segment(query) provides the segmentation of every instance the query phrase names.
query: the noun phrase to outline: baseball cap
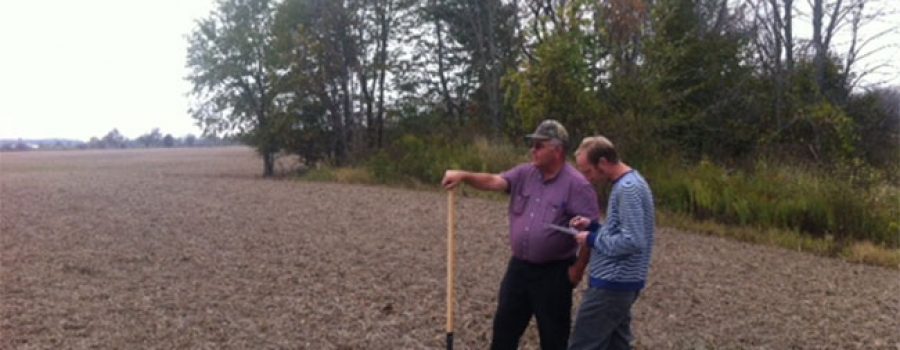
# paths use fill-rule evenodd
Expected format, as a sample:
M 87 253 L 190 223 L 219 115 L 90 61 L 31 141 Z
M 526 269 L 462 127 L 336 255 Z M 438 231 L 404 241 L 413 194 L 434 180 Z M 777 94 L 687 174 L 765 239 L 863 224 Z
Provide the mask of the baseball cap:
M 555 139 L 560 141 L 564 144 L 568 144 L 569 138 L 567 131 L 558 121 L 551 119 L 546 119 L 539 124 L 533 133 L 525 136 L 526 140 L 544 140 Z

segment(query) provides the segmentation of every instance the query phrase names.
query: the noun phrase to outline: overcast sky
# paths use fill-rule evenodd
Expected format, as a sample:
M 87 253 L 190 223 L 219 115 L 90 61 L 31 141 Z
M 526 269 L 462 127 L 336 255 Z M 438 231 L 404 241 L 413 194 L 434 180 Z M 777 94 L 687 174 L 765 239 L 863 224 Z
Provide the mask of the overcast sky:
M 193 29 L 196 19 L 206 17 L 215 5 L 215 0 L 50 0 L 34 1 L 0 0 L 0 138 L 64 138 L 86 140 L 93 136 L 101 137 L 115 127 L 128 138 L 135 138 L 155 127 L 179 137 L 189 133 L 200 134 L 188 113 L 190 84 L 183 79 L 188 74 L 185 64 L 187 44 L 184 36 Z M 871 78 L 881 80 L 890 79 L 894 85 L 900 85 L 900 69 L 896 65 Z M 900 49 L 894 47 L 863 63 L 885 62 L 900 55 Z M 900 15 L 896 14 L 871 27 L 871 31 L 900 25 Z M 900 44 L 900 35 L 896 34 L 882 38 L 882 44 Z
M 31 1 L 1 0 L 0 5 L 0 126 L 0 138 L 47 138 L 56 137 L 86 140 L 93 136 L 101 137 L 115 127 L 128 138 L 135 138 L 155 127 L 179 137 L 189 133 L 201 133 L 187 112 L 190 84 L 183 79 L 188 74 L 185 65 L 187 45 L 184 36 L 193 29 L 195 19 L 206 17 L 214 7 L 214 0 L 53 0 Z

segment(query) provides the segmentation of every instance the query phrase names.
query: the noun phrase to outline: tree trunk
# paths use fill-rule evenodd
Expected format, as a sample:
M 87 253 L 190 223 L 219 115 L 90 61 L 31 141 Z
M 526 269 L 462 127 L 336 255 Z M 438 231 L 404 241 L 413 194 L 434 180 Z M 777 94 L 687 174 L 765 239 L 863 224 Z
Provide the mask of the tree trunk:
M 365 108 L 364 114 L 365 116 L 365 134 L 367 146 L 371 148 L 376 144 L 374 106 L 375 100 L 373 96 L 377 77 L 377 57 L 369 66 L 367 48 L 370 43 L 365 41 L 365 34 L 366 25 L 358 25 L 357 38 L 361 43 L 360 62 L 357 72 L 362 98 L 362 102 Z M 371 89 L 369 86 L 369 78 L 368 76 L 370 67 L 375 72 L 375 76 Z M 376 9 L 381 4 L 375 4 Z M 365 18 L 365 13 L 359 15 Z
M 790 74 L 793 74 L 794 61 L 793 54 L 794 47 L 793 42 L 792 24 L 793 18 L 793 0 L 784 0 L 784 20 L 783 18 L 784 34 L 783 38 L 784 42 L 785 65 L 788 75 L 788 79 L 790 82 Z
M 367 143 L 370 147 L 374 145 L 376 137 L 375 125 L 374 108 L 373 106 L 374 100 L 367 86 L 368 82 L 364 68 L 359 70 L 358 76 L 359 76 L 363 102 L 365 106 L 366 132 Z
M 340 87 L 339 95 L 341 96 L 341 115 L 337 117 L 342 120 L 342 127 L 337 135 L 339 147 L 335 159 L 336 165 L 343 165 L 346 160 L 348 148 L 351 143 L 354 124 L 354 118 L 351 87 L 352 72 L 355 67 L 356 59 L 356 52 L 353 41 L 348 33 L 351 23 L 346 13 L 341 13 L 339 18 L 337 30 L 337 39 L 340 47 L 338 52 L 341 63 L 339 76 L 338 76 Z M 340 11 L 347 11 L 344 7 Z
M 452 119 L 456 119 L 460 116 L 457 115 L 455 105 L 451 98 L 448 87 L 448 82 L 446 76 L 446 69 L 444 65 L 444 55 L 443 30 L 440 18 L 435 17 L 435 31 L 437 43 L 436 51 L 437 51 L 438 74 L 440 86 L 440 91 L 443 99 L 446 106 L 447 112 Z M 438 1 L 438 6 L 442 6 L 442 1 Z M 456 120 L 460 125 L 462 124 L 461 120 Z
M 329 112 L 329 120 L 332 131 L 332 135 L 330 147 L 330 154 L 334 162 L 339 165 L 343 158 L 345 145 L 343 142 L 344 126 L 342 122 L 342 114 L 336 100 L 339 96 L 339 93 L 336 87 L 332 85 L 327 88 L 330 91 L 323 91 L 320 97 Z
M 384 95 L 385 87 L 385 78 L 387 70 L 387 60 L 388 40 L 390 28 L 390 19 L 389 12 L 392 10 L 388 7 L 391 5 L 389 0 L 386 4 L 382 4 L 378 9 L 378 15 L 381 26 L 380 31 L 380 42 L 378 56 L 377 72 L 380 73 L 378 83 L 378 109 L 376 117 L 376 146 L 378 150 L 382 147 L 383 125 L 385 110 L 385 99 Z
M 345 61 L 341 76 L 341 88 L 343 119 L 343 126 L 342 131 L 339 136 L 340 140 L 341 150 L 336 159 L 337 165 L 343 165 L 346 159 L 347 153 L 346 152 L 352 138 L 353 115 L 350 86 L 350 66 L 349 61 Z M 345 55 L 345 60 L 348 58 Z
M 270 177 L 274 176 L 274 153 L 268 152 L 263 154 L 264 166 L 264 170 L 263 177 Z
M 360 87 L 362 95 L 362 102 L 365 107 L 366 135 L 366 141 L 368 146 L 371 147 L 375 144 L 375 120 L 373 103 L 374 105 L 374 99 L 368 85 L 367 73 L 365 67 L 365 63 L 364 61 L 357 73 L 360 83 Z
M 482 83 L 486 86 L 486 92 L 488 96 L 488 106 L 491 124 L 494 132 L 498 134 L 502 132 L 503 125 L 499 82 L 500 78 L 499 73 L 501 69 L 499 59 L 499 54 L 496 47 L 496 39 L 495 30 L 498 1 L 485 1 L 486 8 L 484 12 L 486 17 L 486 25 L 483 35 L 486 45 L 485 59 L 486 79 L 488 81 Z
M 782 83 L 785 89 L 783 92 L 783 113 L 787 118 L 791 118 L 793 114 L 792 103 L 792 96 L 791 92 L 793 84 L 794 64 L 793 52 L 794 46 L 792 26 L 793 18 L 793 0 L 784 0 L 784 15 L 782 23 L 784 31 L 783 39 L 785 59 L 784 64 L 784 75 Z M 783 125 L 779 125 L 779 131 Z
M 846 10 L 842 6 L 844 0 L 838 0 L 834 3 L 826 26 L 823 22 L 825 15 L 824 0 L 814 0 L 812 16 L 813 28 L 813 44 L 815 49 L 814 64 L 815 79 L 820 92 L 831 99 L 826 80 L 826 66 L 829 59 L 828 54 L 831 41 L 837 29 L 839 24 L 844 18 Z
M 777 0 L 770 0 L 770 4 L 773 12 L 773 26 L 772 31 L 774 38 L 773 52 L 772 55 L 774 65 L 772 74 L 774 79 L 775 91 L 773 111 L 776 123 L 776 129 L 780 129 L 784 118 L 783 111 L 783 104 L 785 92 L 785 86 L 784 71 L 782 61 L 783 37 L 783 23 L 779 9 L 779 5 Z
M 812 18 L 813 30 L 813 41 L 812 43 L 815 51 L 814 58 L 814 76 L 816 84 L 819 88 L 820 92 L 822 91 L 825 83 L 824 80 L 826 47 L 824 47 L 822 36 L 822 23 L 824 14 L 823 3 L 824 0 L 813 0 Z

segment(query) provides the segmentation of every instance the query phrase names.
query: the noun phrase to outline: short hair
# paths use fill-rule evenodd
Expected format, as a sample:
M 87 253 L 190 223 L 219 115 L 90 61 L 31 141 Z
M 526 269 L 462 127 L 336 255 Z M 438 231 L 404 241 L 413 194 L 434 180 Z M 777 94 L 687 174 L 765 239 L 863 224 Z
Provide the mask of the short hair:
M 598 164 L 601 158 L 605 158 L 609 162 L 615 164 L 619 162 L 619 157 L 613 143 L 603 136 L 598 135 L 584 138 L 575 153 L 576 157 L 581 153 L 585 154 L 590 164 L 594 165 Z

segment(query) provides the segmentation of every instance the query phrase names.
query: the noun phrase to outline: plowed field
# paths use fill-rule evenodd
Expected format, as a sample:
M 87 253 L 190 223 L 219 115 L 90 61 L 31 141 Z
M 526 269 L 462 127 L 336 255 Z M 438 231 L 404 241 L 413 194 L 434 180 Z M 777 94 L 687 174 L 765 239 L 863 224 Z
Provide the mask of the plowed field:
M 444 347 L 446 194 L 387 188 L 261 179 L 261 161 L 247 148 L 0 153 L 0 349 L 139 349 L 436 349 Z M 900 349 L 900 272 L 660 228 L 649 285 L 635 305 L 633 326 L 640 349 Z M 488 343 L 496 293 L 508 256 L 504 202 L 462 197 L 459 202 L 456 348 L 485 349 Z M 530 329 L 522 340 L 524 349 L 537 349 L 536 331 Z

